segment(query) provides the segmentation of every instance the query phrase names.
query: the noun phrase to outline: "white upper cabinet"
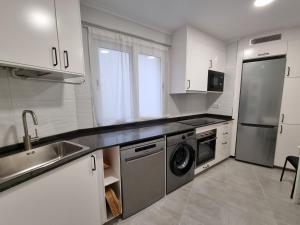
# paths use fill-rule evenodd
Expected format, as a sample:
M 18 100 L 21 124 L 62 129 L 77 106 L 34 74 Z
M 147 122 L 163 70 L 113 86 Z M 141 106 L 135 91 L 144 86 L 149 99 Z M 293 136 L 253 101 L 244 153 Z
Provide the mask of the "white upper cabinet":
M 59 41 L 61 64 L 61 69 L 73 73 L 84 74 L 83 52 L 82 39 L 81 21 L 80 12 L 80 6 L 79 1 L 69 0 L 55 0 L 56 9 L 57 23 Z
M 281 115 L 280 122 L 286 124 L 296 124 L 300 125 L 300 78 L 285 78 L 283 92 L 281 110 Z
M 171 93 L 175 94 L 176 93 L 203 92 L 207 92 L 208 71 L 209 69 L 223 72 L 225 71 L 225 57 L 226 48 L 224 43 L 201 32 L 188 26 L 186 26 L 176 31 L 173 37 L 171 52 Z
M 0 15 L 0 27 L 1 31 L 0 40 L 0 64 L 15 67 L 27 68 L 45 71 L 49 71 L 68 74 L 84 75 L 83 58 L 83 49 L 80 16 L 79 0 L 29 0 L 25 1 L 21 0 L 4 0 L 1 2 Z
M 287 60 L 286 75 L 288 77 L 300 77 L 300 41 L 298 40 L 299 41 L 294 41 L 288 42 Z
M 0 10 L 0 28 L 1 32 L 0 39 L 0 63 L 6 65 L 16 65 L 28 67 L 35 67 L 43 69 L 60 70 L 56 21 L 54 0 L 2 0 Z
M 283 55 L 286 55 L 287 51 L 287 42 L 283 41 L 273 41 L 275 42 L 271 42 L 260 44 L 252 45 L 245 49 L 244 52 L 243 59 L 247 60 L 248 59 L 262 58 L 267 57 Z

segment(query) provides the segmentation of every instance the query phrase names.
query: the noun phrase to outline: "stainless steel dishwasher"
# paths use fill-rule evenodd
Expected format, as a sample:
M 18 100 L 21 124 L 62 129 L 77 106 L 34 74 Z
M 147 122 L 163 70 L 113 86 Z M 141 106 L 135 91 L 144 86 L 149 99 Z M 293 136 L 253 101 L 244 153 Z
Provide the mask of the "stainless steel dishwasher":
M 121 164 L 122 186 L 123 210 L 123 218 L 126 218 L 147 207 L 162 198 L 165 194 L 165 142 L 163 138 L 158 139 L 128 146 L 121 148 Z

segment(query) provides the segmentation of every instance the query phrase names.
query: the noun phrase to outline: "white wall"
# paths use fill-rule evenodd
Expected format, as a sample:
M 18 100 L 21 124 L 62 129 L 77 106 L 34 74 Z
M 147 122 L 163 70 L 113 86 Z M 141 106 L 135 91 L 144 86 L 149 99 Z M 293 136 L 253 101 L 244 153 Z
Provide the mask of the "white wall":
M 18 80 L 11 77 L 8 71 L 0 69 L 0 147 L 24 141 L 21 139 L 24 135 L 22 121 L 22 111 L 25 109 L 33 109 L 37 116 L 39 124 L 38 127 L 38 132 L 40 137 L 44 137 L 77 129 L 76 103 L 74 87 L 73 85 L 69 85 L 49 83 L 33 81 L 28 81 Z M 34 135 L 33 124 L 32 120 L 28 115 L 28 125 L 30 129 L 30 134 Z
M 87 6 L 81 5 L 82 21 L 111 29 L 117 30 L 153 40 L 162 43 L 167 44 L 171 44 L 171 38 L 168 34 L 162 33 L 133 22 L 111 15 L 107 13 Z M 175 116 L 205 113 L 207 112 L 206 103 L 206 94 L 188 94 L 186 95 L 168 95 L 166 101 L 167 106 L 166 113 L 167 116 Z M 90 73 L 88 53 L 87 49 L 88 45 L 87 32 L 85 29 L 83 33 L 85 55 L 86 75 L 87 83 L 82 87 L 76 87 L 76 95 L 78 100 L 77 104 L 78 112 L 78 126 L 82 128 L 90 127 L 93 123 L 95 126 L 95 121 L 93 121 L 92 110 L 90 83 Z M 167 77 L 167 86 L 169 81 Z M 90 117 L 86 116 L 90 113 Z
M 160 32 L 150 28 L 128 20 L 123 18 L 112 15 L 108 13 L 85 5 L 81 5 L 81 13 L 82 21 L 97 25 L 103 27 L 110 29 L 116 30 L 149 39 L 154 40 L 158 42 L 170 45 L 171 43 L 171 38 L 168 34 Z

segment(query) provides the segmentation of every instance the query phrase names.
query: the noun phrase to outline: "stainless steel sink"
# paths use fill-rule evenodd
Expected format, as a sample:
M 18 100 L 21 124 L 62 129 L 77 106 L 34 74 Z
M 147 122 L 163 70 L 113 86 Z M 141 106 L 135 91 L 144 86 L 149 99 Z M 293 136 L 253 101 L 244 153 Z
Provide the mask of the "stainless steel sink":
M 88 150 L 88 147 L 77 144 L 67 141 L 63 141 L 51 144 L 37 148 L 11 155 L 6 157 L 0 158 L 0 184 L 8 180 L 12 179 L 21 175 L 35 170 L 36 169 L 49 165 L 67 157 L 75 154 L 81 151 Z

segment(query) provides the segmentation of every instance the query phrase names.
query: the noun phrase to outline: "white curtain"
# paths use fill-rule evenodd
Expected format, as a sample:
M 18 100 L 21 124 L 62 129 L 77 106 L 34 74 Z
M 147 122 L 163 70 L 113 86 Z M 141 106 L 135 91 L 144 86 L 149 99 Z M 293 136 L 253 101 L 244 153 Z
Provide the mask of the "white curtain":
M 92 77 L 92 85 L 94 98 L 95 115 L 98 125 L 104 125 L 119 124 L 134 121 L 158 118 L 164 116 L 165 110 L 165 97 L 164 82 L 166 70 L 167 47 L 142 40 L 118 33 L 94 28 L 89 28 L 89 35 L 90 57 Z

